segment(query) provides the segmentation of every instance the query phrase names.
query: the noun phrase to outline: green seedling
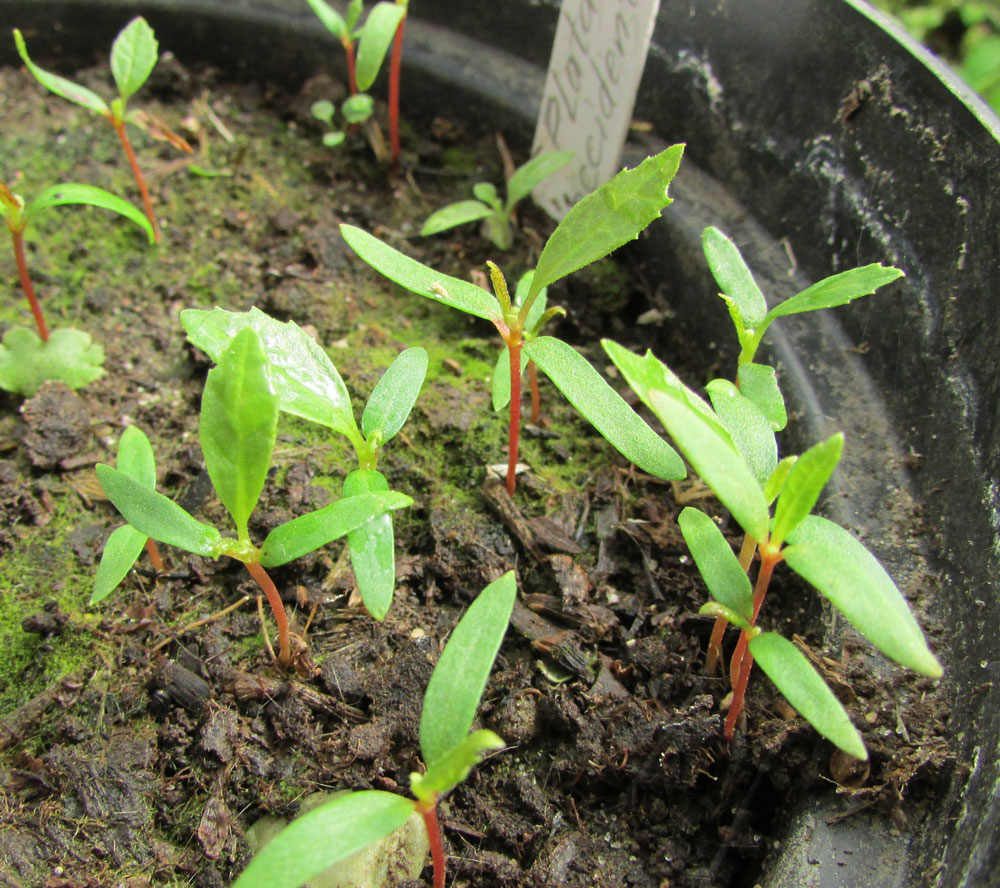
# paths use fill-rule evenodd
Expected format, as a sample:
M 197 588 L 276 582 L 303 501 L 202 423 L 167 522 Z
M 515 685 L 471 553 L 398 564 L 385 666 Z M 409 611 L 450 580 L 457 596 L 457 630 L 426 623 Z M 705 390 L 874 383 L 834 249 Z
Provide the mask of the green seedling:
M 234 336 L 207 377 L 202 398 L 199 439 L 210 481 L 236 527 L 236 537 L 224 537 L 217 527 L 200 521 L 149 485 L 148 467 L 139 479 L 127 471 L 102 464 L 97 465 L 97 475 L 108 498 L 137 533 L 202 556 L 214 558 L 227 556 L 244 563 L 270 604 L 278 626 L 279 640 L 278 666 L 287 667 L 294 661 L 288 620 L 280 596 L 266 569 L 287 563 L 357 529 L 384 512 L 413 504 L 410 498 L 395 492 L 368 493 L 344 498 L 318 510 L 300 516 L 272 530 L 259 548 L 250 540 L 248 522 L 261 493 L 270 465 L 276 438 L 279 399 L 272 384 L 272 367 L 253 329 L 242 329 Z
M 27 298 L 38 332 L 22 328 L 8 330 L 0 347 L 0 388 L 27 395 L 32 395 L 45 380 L 57 379 L 76 389 L 103 375 L 104 349 L 93 343 L 89 335 L 81 331 L 70 329 L 54 330 L 51 335 L 28 271 L 24 243 L 25 232 L 32 219 L 50 207 L 75 204 L 102 207 L 124 216 L 143 228 L 152 244 L 153 230 L 149 222 L 136 207 L 117 196 L 91 185 L 68 183 L 46 188 L 29 202 L 0 183 L 0 212 L 10 233 L 21 286 Z
M 460 201 L 446 206 L 434 212 L 425 222 L 420 231 L 421 236 L 433 235 L 470 222 L 483 220 L 483 234 L 500 250 L 509 250 L 513 242 L 512 220 L 517 204 L 531 193 L 534 188 L 546 178 L 567 164 L 574 157 L 574 151 L 553 151 L 539 154 L 517 169 L 507 182 L 506 200 L 501 201 L 495 186 L 481 181 L 473 186 L 474 199 Z
M 118 90 L 118 96 L 109 104 L 90 89 L 39 67 L 30 58 L 21 32 L 17 28 L 13 31 L 18 53 L 31 74 L 48 90 L 105 117 L 112 125 L 123 147 L 141 195 L 146 216 L 153 230 L 154 240 L 159 243 L 161 236 L 148 188 L 126 130 L 126 123 L 148 129 L 147 117 L 140 112 L 127 110 L 128 100 L 147 80 L 158 59 L 158 45 L 153 31 L 143 17 L 139 16 L 133 19 L 117 36 L 112 47 L 110 61 L 112 75 Z M 165 134 L 171 143 L 186 150 L 191 150 L 183 140 L 171 134 Z
M 360 93 L 348 97 L 342 104 L 340 110 L 342 118 L 347 126 L 355 126 L 363 123 L 371 118 L 374 104 L 371 96 L 365 93 Z M 328 147 L 335 147 L 343 143 L 346 137 L 346 132 L 336 127 L 333 120 L 337 110 L 331 101 L 319 100 L 312 105 L 311 110 L 314 117 L 327 125 L 329 129 L 323 136 L 323 143 Z
M 358 228 L 342 224 L 341 231 L 347 243 L 366 262 L 392 280 L 415 293 L 494 323 L 507 348 L 510 371 L 507 491 L 514 493 L 520 426 L 522 356 L 532 360 L 578 410 L 621 454 L 644 470 L 661 478 L 683 478 L 685 468 L 678 454 L 643 421 L 572 346 L 554 337 L 537 335 L 540 327 L 562 309 L 547 308 L 529 330 L 534 304 L 546 287 L 636 238 L 671 202 L 666 190 L 678 168 L 684 146 L 677 145 L 645 160 L 633 170 L 625 170 L 572 208 L 546 242 L 520 308 L 514 309 L 501 269 L 489 262 L 494 294 L 461 279 L 445 276 L 410 258 Z
M 245 328 L 254 330 L 271 359 L 271 378 L 280 409 L 319 424 L 345 435 L 356 450 L 359 469 L 346 477 L 342 492 L 347 497 L 390 491 L 387 480 L 377 469 L 380 449 L 399 432 L 408 417 L 419 394 L 428 366 L 427 352 L 421 348 L 408 348 L 399 354 L 376 385 L 364 409 L 359 429 L 355 420 L 348 392 L 338 371 L 323 349 L 293 322 L 281 323 L 255 308 L 240 314 L 217 308 L 213 310 L 184 310 L 180 317 L 191 341 L 218 362 L 232 338 Z M 348 533 L 348 545 L 357 584 L 366 608 L 378 621 L 384 618 L 391 604 L 395 582 L 394 530 L 390 513 L 384 512 Z
M 402 827 L 415 812 L 421 814 L 428 833 L 434 871 L 434 888 L 445 888 L 445 861 L 436 805 L 440 798 L 464 780 L 485 751 L 503 749 L 505 743 L 489 729 L 469 732 L 510 618 L 517 590 L 513 572 L 508 572 L 483 590 L 454 629 L 433 672 L 425 695 L 419 732 L 421 752 L 427 771 L 409 776 L 413 800 L 385 791 L 361 791 L 342 795 L 295 820 L 258 852 L 232 888 L 295 888 Z

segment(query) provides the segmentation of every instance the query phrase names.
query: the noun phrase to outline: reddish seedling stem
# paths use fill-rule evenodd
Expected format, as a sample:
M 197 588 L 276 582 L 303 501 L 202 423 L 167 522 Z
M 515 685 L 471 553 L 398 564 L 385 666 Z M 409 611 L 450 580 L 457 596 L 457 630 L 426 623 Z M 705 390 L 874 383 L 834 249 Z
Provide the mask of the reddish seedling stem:
M 154 569 L 160 574 L 166 569 L 160 553 L 156 542 L 151 538 L 147 538 L 145 547 Z
M 278 665 L 285 669 L 291 662 L 291 651 L 288 619 L 278 590 L 264 568 L 257 562 L 244 562 L 248 571 L 261 588 L 270 605 L 277 624 L 279 639 L 279 652 L 277 658 Z
M 33 287 L 28 271 L 25 255 L 23 237 L 23 229 L 19 231 L 11 229 L 15 259 L 22 287 L 28 300 L 40 336 L 43 342 L 47 342 L 49 338 L 49 331 Z
M 714 623 L 712 633 L 709 641 L 704 668 L 705 675 L 714 675 L 722 652 L 722 642 L 728 622 L 725 617 L 719 616 Z M 756 547 L 756 543 L 750 535 L 745 534 L 738 560 L 744 571 L 748 572 Z
M 403 17 L 400 21 L 394 37 L 390 67 L 389 94 L 389 120 L 391 155 L 394 168 L 398 169 L 400 162 L 399 111 L 401 63 L 403 40 L 406 18 L 405 12 Z
M 130 141 L 127 134 L 124 121 L 117 122 L 111 121 L 125 151 L 141 194 L 145 213 L 154 231 L 154 239 L 158 244 L 161 239 L 161 232 L 153 209 L 152 202 L 145 179 L 142 173 Z
M 428 837 L 431 853 L 434 873 L 433 888 L 444 888 L 445 882 L 445 859 L 440 828 L 436 811 L 436 793 L 433 801 L 427 808 L 422 805 L 418 807 L 424 822 Z
M 356 95 L 358 91 L 356 75 L 356 65 L 354 47 L 353 41 L 346 37 L 342 41 L 345 52 L 348 75 L 350 95 Z
M 511 373 L 510 388 L 509 441 L 509 454 L 506 484 L 507 491 L 510 496 L 514 495 L 516 484 L 516 468 L 518 460 L 519 438 L 521 406 L 521 381 L 520 362 L 522 343 L 519 333 L 514 333 L 507 344 L 509 352 Z
M 529 360 L 527 367 L 528 371 L 531 395 L 531 422 L 537 424 L 540 419 L 540 395 L 537 368 L 534 362 Z

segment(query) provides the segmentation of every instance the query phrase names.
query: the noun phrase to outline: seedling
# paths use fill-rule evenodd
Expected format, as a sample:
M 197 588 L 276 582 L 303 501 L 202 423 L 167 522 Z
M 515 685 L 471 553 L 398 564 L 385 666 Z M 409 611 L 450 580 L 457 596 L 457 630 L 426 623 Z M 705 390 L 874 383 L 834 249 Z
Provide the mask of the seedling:
M 139 16 L 133 19 L 117 36 L 112 47 L 110 60 L 112 75 L 120 94 L 108 104 L 98 95 L 88 88 L 41 68 L 30 59 L 22 34 L 17 28 L 13 32 L 18 52 L 29 71 L 42 85 L 55 94 L 104 116 L 112 125 L 124 149 L 141 194 L 146 216 L 153 230 L 153 238 L 158 243 L 161 237 L 148 188 L 126 130 L 126 122 L 148 130 L 147 118 L 140 112 L 127 110 L 127 101 L 147 80 L 158 59 L 158 45 L 153 31 L 143 17 Z M 174 145 L 190 152 L 190 147 L 179 137 L 163 130 L 165 136 Z
M 518 168 L 508 180 L 506 200 L 500 201 L 496 187 L 489 183 L 481 182 L 473 186 L 474 199 L 452 203 L 434 212 L 425 222 L 420 231 L 421 236 L 433 235 L 470 222 L 483 220 L 483 233 L 498 249 L 509 250 L 513 243 L 512 220 L 517 204 L 531 193 L 540 182 L 567 164 L 575 156 L 573 151 L 554 151 L 539 154 Z
M 344 121 L 349 127 L 358 125 L 363 123 L 371 117 L 373 110 L 373 100 L 368 94 L 362 93 L 350 96 L 342 103 L 340 111 Z M 312 105 L 311 110 L 314 117 L 327 125 L 329 129 L 323 136 L 323 143 L 328 147 L 335 147 L 341 144 L 346 137 L 346 132 L 336 127 L 333 121 L 336 111 L 335 105 L 327 100 L 319 100 Z
M 625 170 L 570 210 L 545 244 L 524 299 L 515 311 L 501 270 L 489 262 L 494 294 L 461 279 L 445 276 L 408 257 L 360 229 L 345 224 L 340 227 L 345 240 L 365 262 L 410 291 L 492 322 L 506 344 L 510 366 L 508 492 L 514 493 L 520 425 L 522 354 L 534 362 L 614 447 L 642 469 L 661 478 L 680 478 L 685 474 L 682 460 L 623 400 L 572 346 L 554 337 L 537 335 L 539 327 L 562 310 L 549 307 L 528 333 L 536 337 L 526 341 L 525 334 L 536 301 L 544 288 L 632 240 L 672 202 L 666 190 L 678 167 L 684 146 L 678 145 L 645 160 L 633 170 Z
M 410 788 L 415 800 L 382 791 L 353 792 L 338 797 L 300 817 L 262 848 L 235 882 L 232 888 L 295 888 L 401 827 L 415 811 L 422 816 L 428 834 L 434 871 L 434 888 L 445 888 L 445 859 L 436 809 L 438 800 L 465 779 L 484 752 L 504 748 L 504 742 L 490 730 L 469 732 L 510 618 L 516 594 L 514 572 L 508 572 L 483 590 L 454 629 L 431 676 L 424 700 L 419 736 L 426 772 L 410 774 Z
M 28 300 L 38 333 L 22 328 L 8 330 L 0 347 L 0 388 L 31 396 L 46 379 L 57 379 L 76 389 L 103 375 L 103 348 L 93 343 L 89 334 L 71 329 L 55 330 L 51 336 L 29 274 L 24 247 L 24 235 L 30 221 L 42 211 L 54 206 L 77 204 L 103 207 L 124 216 L 143 228 L 152 244 L 153 230 L 149 222 L 136 207 L 111 193 L 91 185 L 68 183 L 46 188 L 29 202 L 0 183 L 0 212 L 11 234 L 15 261 L 22 288 Z
M 232 338 L 245 328 L 253 329 L 271 357 L 271 378 L 280 409 L 345 434 L 356 450 L 359 469 L 346 477 L 342 492 L 345 497 L 390 491 L 387 480 L 377 469 L 379 451 L 397 434 L 405 422 L 421 389 L 429 361 L 423 348 L 408 348 L 399 354 L 376 385 L 364 409 L 360 429 L 354 417 L 348 392 L 338 371 L 322 348 L 293 322 L 281 323 L 255 308 L 240 314 L 217 308 L 210 311 L 185 309 L 180 316 L 190 341 L 218 361 Z M 391 604 L 395 582 L 394 530 L 390 513 L 385 511 L 348 533 L 348 544 L 357 584 L 366 608 L 378 621 L 383 619 Z
M 251 541 L 247 524 L 261 493 L 275 447 L 279 400 L 272 384 L 272 367 L 253 329 L 242 329 L 234 336 L 207 377 L 202 398 L 199 437 L 207 472 L 216 492 L 234 522 L 237 538 L 223 537 L 219 529 L 196 519 L 188 512 L 149 486 L 148 470 L 140 479 L 125 471 L 99 463 L 96 472 L 107 497 L 137 533 L 208 558 L 227 556 L 243 562 L 271 605 L 278 627 L 279 641 L 278 666 L 288 667 L 293 659 L 288 621 L 280 596 L 266 569 L 287 563 L 357 529 L 385 511 L 408 506 L 413 500 L 401 494 L 389 491 L 350 496 L 292 520 L 272 530 L 259 548 Z

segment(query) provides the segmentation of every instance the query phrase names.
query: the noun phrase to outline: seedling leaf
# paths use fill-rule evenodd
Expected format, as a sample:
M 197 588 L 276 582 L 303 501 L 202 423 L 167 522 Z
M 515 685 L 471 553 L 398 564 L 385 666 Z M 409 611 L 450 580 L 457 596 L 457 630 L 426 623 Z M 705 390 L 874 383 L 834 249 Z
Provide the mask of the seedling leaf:
M 772 431 L 781 431 L 787 423 L 787 414 L 784 400 L 778 385 L 774 368 L 767 365 L 752 363 L 743 363 L 738 368 L 738 379 L 740 392 L 757 406 L 770 423 Z
M 752 616 L 753 598 L 750 580 L 731 547 L 711 517 L 695 508 L 687 507 L 679 514 L 678 523 L 700 573 L 713 598 L 748 621 Z
M 734 317 L 741 344 L 746 334 L 752 335 L 767 315 L 767 306 L 765 298 L 734 242 L 717 228 L 709 227 L 704 230 L 702 238 L 703 249 L 710 269 L 721 291 L 720 295 L 731 306 L 737 308 Z
M 513 208 L 533 190 L 539 183 L 571 161 L 576 153 L 571 151 L 552 151 L 539 154 L 515 170 L 507 183 L 506 192 L 505 213 L 509 215 Z
M 794 644 L 776 633 L 762 633 L 749 641 L 749 650 L 763 670 L 794 709 L 800 714 L 821 734 L 845 752 L 859 759 L 866 760 L 868 755 L 861 737 L 843 707 L 822 678 Z
M 419 347 L 413 347 L 404 350 L 398 355 L 377 383 L 366 405 L 362 417 L 361 430 L 367 440 L 376 432 L 380 434 L 380 444 L 384 444 L 396 435 L 407 419 L 418 396 L 425 377 L 428 365 L 427 351 Z
M 581 414 L 624 456 L 643 470 L 660 478 L 673 479 L 684 477 L 685 467 L 677 452 L 651 429 L 582 356 L 568 344 L 552 337 L 540 337 L 525 344 L 523 350 L 553 382 Z
M 728 380 L 716 379 L 705 385 L 716 413 L 761 486 L 765 485 L 778 463 L 777 442 L 769 421 L 753 402 L 747 398 Z
M 348 28 L 344 18 L 336 11 L 324 0 L 306 0 L 322 24 L 337 38 L 341 40 L 347 36 Z
M 798 457 L 794 455 L 782 459 L 772 473 L 764 487 L 765 497 L 769 506 L 780 495 L 789 474 L 792 468 L 797 461 Z
M 716 600 L 709 600 L 700 607 L 698 613 L 703 616 L 720 617 L 739 628 L 749 631 L 751 630 L 749 622 L 743 615 Z
M 129 219 L 144 230 L 150 243 L 154 243 L 154 233 L 152 225 L 142 212 L 129 202 L 103 189 L 91 185 L 75 183 L 65 183 L 44 189 L 25 208 L 25 213 L 32 214 L 53 206 L 76 204 L 86 204 L 110 210 Z
M 511 377 L 510 372 L 510 356 L 509 349 L 505 346 L 500 350 L 492 378 L 492 406 L 496 412 L 506 407 L 510 400 Z M 523 374 L 529 359 L 523 347 L 520 353 L 520 361 L 521 373 Z
M 45 343 L 34 329 L 15 327 L 6 332 L 0 345 L 0 388 L 26 396 L 34 395 L 46 380 L 59 380 L 76 390 L 103 376 L 104 351 L 102 346 L 93 342 L 89 334 L 69 327 L 53 330 Z
M 158 59 L 158 45 L 153 31 L 144 18 L 140 16 L 135 18 L 119 33 L 112 46 L 110 61 L 112 75 L 118 88 L 123 103 L 139 89 L 148 78 Z
M 430 236 L 466 223 L 485 218 L 491 215 L 493 210 L 482 201 L 469 199 L 450 204 L 432 213 L 424 223 L 420 231 L 420 236 Z
M 430 772 L 466 739 L 509 622 L 516 595 L 516 580 L 513 571 L 509 571 L 485 588 L 470 606 L 453 631 L 430 678 L 424 700 L 419 734 L 421 753 Z
M 812 510 L 823 488 L 828 481 L 839 461 L 843 447 L 844 438 L 842 433 L 838 433 L 801 454 L 789 471 L 776 505 L 771 540 L 774 545 L 780 547 L 794 529 Z
M 415 810 L 415 802 L 399 795 L 375 790 L 344 794 L 296 819 L 257 853 L 231 888 L 256 888 L 265 884 L 270 888 L 298 888 L 309 879 L 402 826 Z
M 375 619 L 381 621 L 385 616 L 392 602 L 395 580 L 395 555 L 393 523 L 390 512 L 382 512 L 347 534 L 352 567 L 360 594 L 366 608 Z M 390 486 L 382 474 L 373 470 L 357 470 L 346 476 L 342 491 L 344 498 L 388 491 Z
M 448 792 L 465 779 L 473 766 L 477 764 L 482 754 L 486 751 L 505 748 L 506 743 L 493 732 L 488 730 L 480 730 L 466 736 L 460 743 L 429 767 L 425 774 L 411 773 L 410 778 L 411 792 L 421 801 L 432 801 L 435 797 Z
M 88 604 L 93 605 L 105 599 L 124 579 L 141 554 L 148 537 L 128 525 L 122 525 L 112 532 L 105 544 L 97 572 L 93 590 Z
M 387 2 L 379 2 L 373 7 L 358 34 L 358 47 L 356 69 L 357 88 L 363 92 L 368 90 L 374 83 L 397 28 L 405 13 L 405 8 L 397 3 Z
M 904 272 L 894 267 L 887 267 L 877 263 L 856 268 L 825 278 L 774 307 L 768 312 L 767 323 L 779 317 L 843 305 L 863 296 L 872 294 L 881 287 L 903 276 Z
M 135 426 L 130 426 L 123 431 L 119 441 L 116 462 L 116 467 L 151 489 L 155 489 L 156 479 L 155 457 L 149 439 L 141 429 Z
M 106 102 L 94 92 L 83 86 L 53 73 L 49 72 L 35 64 L 29 57 L 23 37 L 18 29 L 14 29 L 13 33 L 18 53 L 31 74 L 45 87 L 52 92 L 68 100 L 101 114 L 110 116 L 111 112 Z
M 805 579 L 834 604 L 862 634 L 886 655 L 902 665 L 932 677 L 940 677 L 943 673 L 941 665 L 928 648 L 921 631 L 900 591 L 875 557 L 847 531 L 832 521 L 810 514 L 789 535 L 783 554 L 788 566 Z
M 484 182 L 473 185 L 473 194 L 476 199 L 488 205 L 493 209 L 503 209 L 499 200 L 496 187 L 491 183 Z
M 346 98 L 341 106 L 341 112 L 347 124 L 361 124 L 372 116 L 374 109 L 374 100 L 368 93 L 359 93 Z

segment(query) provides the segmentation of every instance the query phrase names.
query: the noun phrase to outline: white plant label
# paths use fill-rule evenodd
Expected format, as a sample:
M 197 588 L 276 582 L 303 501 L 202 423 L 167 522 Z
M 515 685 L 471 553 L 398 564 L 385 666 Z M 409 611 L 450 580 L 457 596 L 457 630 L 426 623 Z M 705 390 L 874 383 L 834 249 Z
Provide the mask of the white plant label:
M 541 183 L 533 192 L 534 201 L 559 220 L 578 200 L 609 180 L 619 171 L 619 159 L 631 119 L 638 87 L 645 61 L 660 0 L 563 0 L 546 80 L 532 153 L 557 150 L 575 151 L 574 160 Z

